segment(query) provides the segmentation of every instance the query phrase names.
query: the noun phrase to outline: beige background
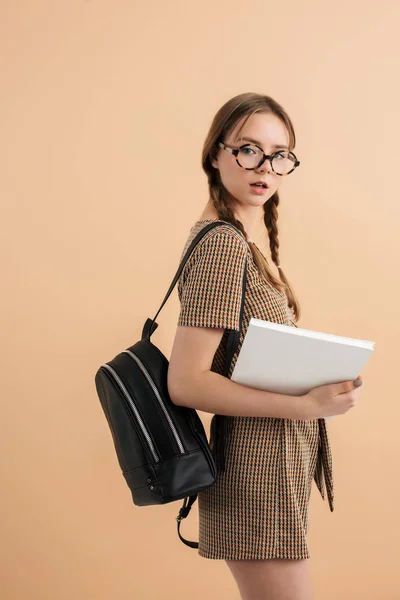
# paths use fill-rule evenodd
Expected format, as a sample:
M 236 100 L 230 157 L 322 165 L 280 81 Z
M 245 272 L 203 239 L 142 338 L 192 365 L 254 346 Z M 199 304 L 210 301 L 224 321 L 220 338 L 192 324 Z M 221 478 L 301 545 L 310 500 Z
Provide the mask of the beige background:
M 376 341 L 376 349 L 364 371 L 365 389 L 356 408 L 330 421 L 336 491 L 335 513 L 331 513 L 312 485 L 310 544 L 316 600 L 399 600 L 399 388 L 396 338 L 399 334 L 399 120 L 400 88 L 398 78 L 400 9 L 397 2 L 279 2 L 225 0 L 198 2 L 17 1 L 3 0 L 0 5 L 1 130 L 2 274 L 2 470 L 1 593 L 3 600 L 175 599 L 240 599 L 235 583 L 224 562 L 203 559 L 178 539 L 175 518 L 182 502 L 152 507 L 135 507 L 118 466 L 110 433 L 93 384 L 96 369 L 139 338 L 145 320 L 155 315 L 173 277 L 190 228 L 207 202 L 206 179 L 200 167 L 201 147 L 213 115 L 228 98 L 244 91 L 267 93 L 284 105 L 295 123 L 301 167 L 282 183 L 280 214 L 281 262 L 302 304 L 301 327 Z M 169 358 L 180 307 L 175 291 L 160 315 L 153 340 Z M 197 541 L 197 505 L 181 528 L 184 536 Z M 269 258 L 267 242 L 260 229 L 258 242 Z M 199 413 L 207 426 L 212 415 Z

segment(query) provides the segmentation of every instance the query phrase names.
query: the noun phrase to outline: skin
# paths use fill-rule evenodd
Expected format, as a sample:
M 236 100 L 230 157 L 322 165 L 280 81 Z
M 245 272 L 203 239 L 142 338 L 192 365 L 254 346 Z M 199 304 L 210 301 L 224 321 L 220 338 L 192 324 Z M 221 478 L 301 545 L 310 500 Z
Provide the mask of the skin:
M 309 560 L 269 559 L 267 560 L 229 560 L 225 561 L 238 586 L 242 600 L 313 600 Z M 256 228 L 263 215 L 263 206 L 281 185 L 284 178 L 273 172 L 269 161 L 265 161 L 259 169 L 246 170 L 238 165 L 234 156 L 221 148 L 211 165 L 220 170 L 221 181 L 233 197 L 232 204 L 235 216 L 242 222 L 251 241 L 256 232 Z M 289 135 L 283 122 L 274 115 L 266 113 L 258 113 L 250 116 L 238 139 L 237 135 L 241 122 L 238 123 L 230 134 L 224 141 L 229 147 L 236 148 L 247 141 L 242 137 L 249 137 L 259 141 L 261 146 L 266 154 L 271 154 L 275 151 L 274 144 L 289 146 Z M 270 187 L 265 194 L 259 196 L 252 193 L 249 184 L 259 180 L 265 180 Z M 219 216 L 209 201 L 199 219 L 215 219 Z
M 251 242 L 255 235 L 257 226 L 263 216 L 263 206 L 281 185 L 284 178 L 274 173 L 271 168 L 269 161 L 265 161 L 259 169 L 247 170 L 238 165 L 235 157 L 224 149 L 220 148 L 216 157 L 212 162 L 213 167 L 219 169 L 221 180 L 232 196 L 232 205 L 235 216 L 242 222 Z M 277 149 L 272 146 L 276 144 L 289 146 L 289 134 L 283 122 L 273 114 L 265 113 L 256 113 L 250 117 L 238 137 L 238 133 L 242 120 L 238 123 L 223 142 L 231 148 L 236 148 L 245 143 L 250 143 L 243 137 L 249 137 L 260 142 L 258 145 L 269 155 L 274 153 Z M 253 193 L 249 184 L 260 180 L 266 181 L 269 187 L 265 194 L 259 196 Z M 209 201 L 199 219 L 217 219 L 218 215 Z

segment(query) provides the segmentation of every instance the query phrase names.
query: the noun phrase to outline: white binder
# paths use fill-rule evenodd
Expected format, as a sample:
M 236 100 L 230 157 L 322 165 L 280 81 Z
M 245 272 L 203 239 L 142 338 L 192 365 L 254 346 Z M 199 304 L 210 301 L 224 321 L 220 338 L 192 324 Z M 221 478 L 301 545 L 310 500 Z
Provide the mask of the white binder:
M 350 380 L 355 380 L 361 372 L 374 349 L 375 342 L 339 336 L 298 327 L 288 326 L 251 317 L 248 328 L 231 377 L 232 381 L 257 389 L 294 396 L 307 394 L 313 387 Z

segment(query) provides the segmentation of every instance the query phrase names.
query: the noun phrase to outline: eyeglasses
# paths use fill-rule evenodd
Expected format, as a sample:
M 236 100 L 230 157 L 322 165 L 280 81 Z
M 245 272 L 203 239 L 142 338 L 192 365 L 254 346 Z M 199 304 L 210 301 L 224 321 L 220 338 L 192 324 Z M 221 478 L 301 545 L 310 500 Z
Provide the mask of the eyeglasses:
M 218 146 L 234 155 L 236 159 L 237 164 L 247 170 L 252 170 L 258 168 L 268 159 L 270 162 L 272 170 L 278 175 L 286 176 L 296 169 L 300 164 L 293 152 L 284 150 L 280 150 L 271 155 L 266 155 L 261 147 L 247 143 L 235 149 L 231 148 L 219 141 Z

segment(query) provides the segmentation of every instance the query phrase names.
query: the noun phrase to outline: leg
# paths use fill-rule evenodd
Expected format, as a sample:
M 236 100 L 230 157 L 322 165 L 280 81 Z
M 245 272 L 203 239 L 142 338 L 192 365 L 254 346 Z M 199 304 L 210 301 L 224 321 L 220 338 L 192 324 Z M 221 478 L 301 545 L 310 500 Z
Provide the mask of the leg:
M 225 560 L 238 586 L 242 600 L 313 600 L 311 580 L 309 569 L 308 559 L 297 560 L 285 559 L 270 559 L 266 560 Z

